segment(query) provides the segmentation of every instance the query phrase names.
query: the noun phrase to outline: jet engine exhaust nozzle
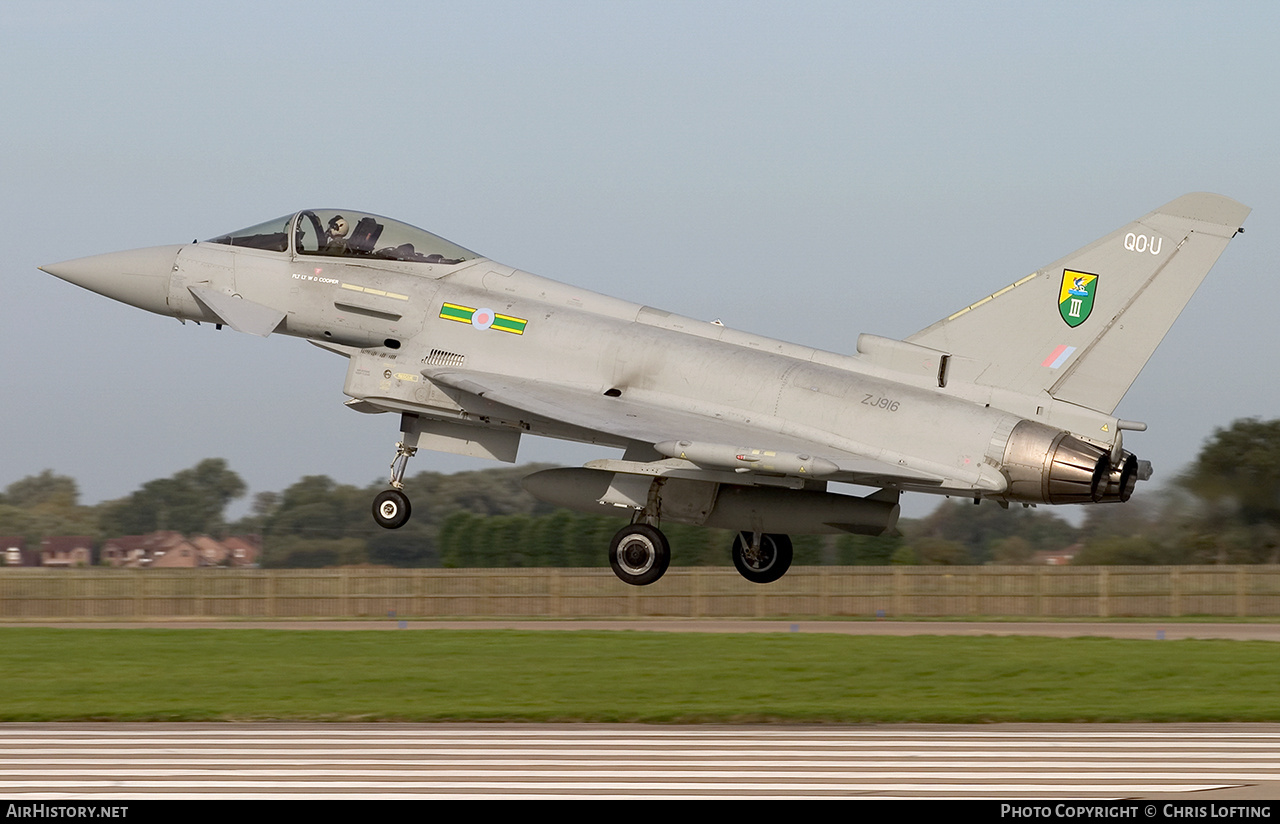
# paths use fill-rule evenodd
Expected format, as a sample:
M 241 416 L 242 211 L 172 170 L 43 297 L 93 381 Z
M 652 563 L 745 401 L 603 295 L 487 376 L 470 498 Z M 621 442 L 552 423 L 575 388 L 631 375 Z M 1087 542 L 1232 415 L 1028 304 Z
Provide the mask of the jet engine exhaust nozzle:
M 1003 458 L 1004 470 L 1010 481 L 1006 499 L 1026 502 L 1055 504 L 1100 502 L 1108 492 L 1112 471 L 1109 454 L 1106 450 L 1077 438 L 1064 431 L 1047 425 L 1024 420 L 1015 426 L 1008 439 Z M 1117 496 L 1125 486 L 1132 492 L 1132 472 L 1125 478 L 1116 477 Z
M 1139 462 L 1135 455 L 1126 451 L 1122 453 L 1121 459 L 1118 465 L 1110 467 L 1105 482 L 1100 489 L 1098 501 L 1103 502 L 1127 502 L 1132 495 L 1138 480 L 1144 479 L 1140 471 Z

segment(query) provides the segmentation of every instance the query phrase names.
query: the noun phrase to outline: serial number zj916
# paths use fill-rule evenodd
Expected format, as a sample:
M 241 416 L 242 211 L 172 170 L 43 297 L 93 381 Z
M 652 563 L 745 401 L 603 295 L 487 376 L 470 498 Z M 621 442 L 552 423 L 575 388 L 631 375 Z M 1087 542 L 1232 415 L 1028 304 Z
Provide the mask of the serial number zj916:
M 862 404 L 885 410 L 892 412 L 896 412 L 900 406 L 899 401 L 885 397 L 881 397 L 870 394 L 866 394 L 861 402 Z

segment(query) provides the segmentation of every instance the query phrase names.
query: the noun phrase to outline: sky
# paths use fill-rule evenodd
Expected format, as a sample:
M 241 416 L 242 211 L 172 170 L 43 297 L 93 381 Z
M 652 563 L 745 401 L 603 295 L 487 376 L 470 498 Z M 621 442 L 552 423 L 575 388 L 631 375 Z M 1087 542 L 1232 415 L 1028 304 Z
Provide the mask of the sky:
M 1125 441 L 1165 482 L 1186 467 L 1215 429 L 1243 417 L 1277 418 L 1276 341 L 1280 103 L 1280 4 L 1266 3 L 447 2 L 222 2 L 211 8 L 147 2 L 0 0 L 0 187 L 7 249 L 0 276 L 0 488 L 48 468 L 78 480 L 83 504 L 120 497 L 209 457 L 224 457 L 255 493 L 281 490 L 307 474 L 362 486 L 385 478 L 399 430 L 394 415 L 359 415 L 341 406 L 346 360 L 291 337 L 258 338 L 159 317 L 100 297 L 38 271 L 37 266 L 92 254 L 208 238 L 304 208 L 367 210 L 422 227 L 498 261 L 578 286 L 777 338 L 848 354 L 861 331 L 900 339 L 1189 191 L 1217 191 L 1255 209 L 1115 413 L 1151 426 Z M 573 465 L 614 453 L 526 437 L 519 458 Z M 421 452 L 408 471 L 481 469 L 497 463 Z M 936 499 L 914 494 L 904 512 L 928 512 Z

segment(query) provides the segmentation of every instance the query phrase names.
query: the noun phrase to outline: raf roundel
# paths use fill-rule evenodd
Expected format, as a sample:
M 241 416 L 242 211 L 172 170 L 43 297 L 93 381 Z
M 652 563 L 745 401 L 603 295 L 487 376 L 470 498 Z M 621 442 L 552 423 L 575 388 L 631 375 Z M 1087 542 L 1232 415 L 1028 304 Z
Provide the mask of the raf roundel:
M 473 326 L 479 329 L 487 329 L 491 327 L 495 318 L 495 314 L 493 310 L 488 308 L 479 308 L 474 311 L 471 318 L 471 322 Z

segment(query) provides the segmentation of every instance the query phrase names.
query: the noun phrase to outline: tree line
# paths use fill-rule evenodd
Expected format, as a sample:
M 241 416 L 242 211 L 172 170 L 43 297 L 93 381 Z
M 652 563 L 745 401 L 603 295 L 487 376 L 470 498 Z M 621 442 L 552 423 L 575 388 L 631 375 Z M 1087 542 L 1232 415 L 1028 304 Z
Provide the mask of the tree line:
M 614 515 L 567 512 L 538 501 L 520 487 L 519 478 L 544 466 L 503 467 L 448 475 L 425 472 L 406 478 L 406 493 L 420 505 L 407 525 L 393 532 L 376 527 L 369 514 L 370 503 L 384 483 L 361 487 L 338 483 L 325 476 L 306 476 L 281 492 L 258 492 L 246 517 L 227 522 L 225 509 L 248 492 L 243 480 L 221 459 L 209 458 L 168 478 L 150 481 L 126 497 L 92 506 L 81 505 L 75 479 L 48 471 L 11 483 L 0 496 L 0 535 L 22 536 L 32 548 L 46 535 L 84 535 L 97 541 L 164 530 L 220 537 L 251 534 L 261 536 L 264 567 L 314 567 L 365 564 L 405 567 L 526 567 L 605 566 L 608 541 L 625 520 Z M 1078 564 L 1203 564 L 1280 563 L 1280 420 L 1243 419 L 1213 433 L 1191 466 L 1164 487 L 1143 490 L 1128 503 L 1086 507 L 1083 522 L 1075 527 L 1052 510 L 944 499 L 928 517 L 902 520 L 894 536 L 793 536 L 796 564 L 1020 564 L 1033 562 L 1039 552 L 1070 554 Z M 728 565 L 732 535 L 728 532 L 665 522 L 675 565 Z

